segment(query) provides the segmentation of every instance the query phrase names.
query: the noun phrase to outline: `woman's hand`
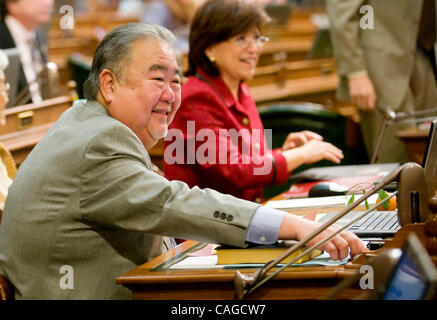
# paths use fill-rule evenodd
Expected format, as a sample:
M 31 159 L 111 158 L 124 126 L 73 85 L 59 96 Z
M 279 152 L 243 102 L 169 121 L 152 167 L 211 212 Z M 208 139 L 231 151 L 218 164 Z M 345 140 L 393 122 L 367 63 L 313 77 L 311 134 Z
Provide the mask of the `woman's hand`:
M 305 144 L 314 139 L 322 141 L 323 140 L 322 136 L 321 136 L 314 132 L 307 130 L 303 131 L 290 133 L 287 137 L 282 147 L 282 150 L 285 150 L 301 146 Z
M 346 258 L 349 253 L 353 256 L 360 253 L 369 251 L 362 241 L 354 234 L 350 231 L 344 230 L 317 248 L 325 251 L 330 255 L 332 260 L 340 260 Z M 279 235 L 279 239 L 284 240 L 302 240 L 321 226 L 321 224 L 290 214 L 286 214 L 280 228 Z M 306 247 L 310 247 L 325 239 L 338 229 L 338 226 L 332 225 L 330 227 L 322 232 L 306 244 Z
M 314 139 L 312 139 L 307 143 L 299 147 L 283 151 L 282 154 L 285 158 L 287 162 L 289 172 L 293 170 L 303 164 L 309 164 L 317 162 L 325 159 L 331 161 L 335 163 L 340 163 L 343 158 L 343 152 L 339 149 L 330 143 Z

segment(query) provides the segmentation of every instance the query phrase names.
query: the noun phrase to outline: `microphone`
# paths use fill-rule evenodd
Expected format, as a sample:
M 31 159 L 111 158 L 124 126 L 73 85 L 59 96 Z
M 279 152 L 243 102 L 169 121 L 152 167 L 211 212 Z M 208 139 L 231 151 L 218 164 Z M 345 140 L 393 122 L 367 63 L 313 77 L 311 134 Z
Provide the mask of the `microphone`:
M 266 263 L 265 265 L 253 273 L 249 275 L 236 271 L 234 282 L 237 298 L 241 300 L 260 286 L 275 276 L 284 269 L 312 250 L 330 239 L 342 231 L 350 225 L 354 223 L 372 211 L 395 195 L 395 193 L 384 199 L 362 214 L 347 225 L 337 230 L 332 234 L 323 240 L 304 251 L 304 252 L 274 273 L 266 277 L 268 271 L 297 250 L 301 248 L 318 235 L 355 208 L 364 201 L 390 183 L 396 180 L 398 180 L 398 212 L 401 224 L 410 223 L 412 219 L 407 217 L 408 214 L 419 212 L 419 216 L 424 219 L 426 218 L 428 211 L 420 212 L 423 201 L 425 209 L 428 194 L 426 181 L 422 167 L 415 163 L 407 163 L 394 170 L 386 176 L 371 190 L 364 193 L 364 195 L 347 206 L 336 215 L 322 225 L 307 236 L 298 242 L 274 260 Z M 414 207 L 411 203 L 399 199 L 404 197 L 409 198 L 414 200 Z M 411 194 L 418 195 L 413 197 L 407 197 Z M 419 196 L 422 191 L 424 196 Z M 411 209 L 412 205 L 415 209 Z

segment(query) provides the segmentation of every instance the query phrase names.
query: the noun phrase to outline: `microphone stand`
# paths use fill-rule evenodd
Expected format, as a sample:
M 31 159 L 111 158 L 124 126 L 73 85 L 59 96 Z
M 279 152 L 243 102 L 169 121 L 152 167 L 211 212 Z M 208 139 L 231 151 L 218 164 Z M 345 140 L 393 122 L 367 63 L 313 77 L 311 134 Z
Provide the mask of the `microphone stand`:
M 314 245 L 307 249 L 299 255 L 273 273 L 261 280 L 249 290 L 247 294 L 249 294 L 257 289 L 261 285 L 277 275 L 284 269 L 297 261 L 304 256 L 309 253 L 313 250 L 326 242 L 361 219 L 381 205 L 396 195 L 398 193 L 397 191 L 392 194 L 378 203 L 373 206 L 363 213 L 352 220 L 347 224 L 337 230 L 328 237 L 320 241 Z
M 376 162 L 377 158 L 384 134 L 385 130 L 386 130 L 387 126 L 391 125 L 397 122 L 402 122 L 410 119 L 416 117 L 420 117 L 437 113 L 437 108 L 427 109 L 417 111 L 403 112 L 396 113 L 388 107 L 384 113 L 384 117 L 378 132 L 377 138 L 375 146 L 370 163 L 373 164 Z M 419 118 L 414 121 L 419 121 Z
M 385 186 L 395 180 L 403 169 L 410 166 L 412 163 L 407 163 L 392 171 L 392 172 L 388 175 L 370 191 L 364 193 L 364 195 L 346 207 L 336 215 L 317 229 L 301 240 L 275 259 L 275 260 L 268 262 L 262 267 L 250 275 L 243 274 L 237 270 L 234 280 L 237 298 L 241 300 L 247 295 L 252 292 L 264 283 L 275 276 L 286 267 L 290 265 L 315 248 L 329 240 L 350 225 L 356 221 L 353 221 L 347 225 L 341 228 L 327 238 L 321 241 L 305 251 L 286 265 L 282 267 L 277 271 L 266 278 L 266 273 L 280 262 L 293 253 L 304 246 L 310 241 L 333 224 L 355 208 L 361 203 L 380 190 Z M 396 194 L 392 194 L 391 196 L 386 198 L 358 217 L 360 219 L 383 203 L 384 203 Z M 358 221 L 358 218 L 354 220 Z

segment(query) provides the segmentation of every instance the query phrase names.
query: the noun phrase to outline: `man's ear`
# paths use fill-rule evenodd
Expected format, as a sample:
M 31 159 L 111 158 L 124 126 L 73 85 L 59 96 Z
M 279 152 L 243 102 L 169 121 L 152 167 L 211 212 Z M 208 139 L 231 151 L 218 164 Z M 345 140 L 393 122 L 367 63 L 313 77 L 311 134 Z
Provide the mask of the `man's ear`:
M 99 77 L 100 85 L 100 91 L 104 100 L 105 100 L 106 104 L 111 104 L 114 99 L 114 96 L 115 76 L 113 72 L 107 69 L 105 69 L 100 73 Z

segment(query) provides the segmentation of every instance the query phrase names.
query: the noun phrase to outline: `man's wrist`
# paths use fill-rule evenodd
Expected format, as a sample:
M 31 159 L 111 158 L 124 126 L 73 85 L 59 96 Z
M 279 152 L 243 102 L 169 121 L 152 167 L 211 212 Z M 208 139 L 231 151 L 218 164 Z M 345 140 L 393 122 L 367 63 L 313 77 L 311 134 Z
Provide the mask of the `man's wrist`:
M 275 243 L 278 239 L 279 231 L 281 227 L 286 212 L 264 206 L 260 206 L 256 211 L 248 227 L 248 230 L 246 238 L 246 242 L 249 242 L 259 244 L 270 244 Z

